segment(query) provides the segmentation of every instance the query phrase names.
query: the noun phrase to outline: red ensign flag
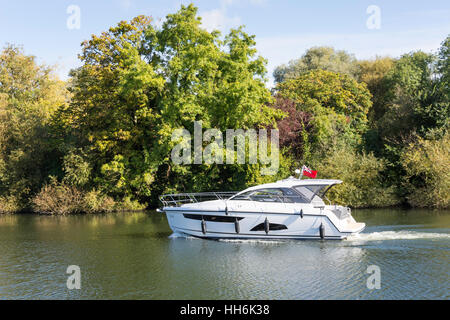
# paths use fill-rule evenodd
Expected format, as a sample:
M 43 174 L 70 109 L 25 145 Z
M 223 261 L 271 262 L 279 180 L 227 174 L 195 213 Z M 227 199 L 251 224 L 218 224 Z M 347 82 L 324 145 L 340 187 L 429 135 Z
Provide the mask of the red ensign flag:
M 303 175 L 304 175 L 311 178 L 316 178 L 317 174 L 317 171 L 312 170 L 305 166 L 303 168 Z

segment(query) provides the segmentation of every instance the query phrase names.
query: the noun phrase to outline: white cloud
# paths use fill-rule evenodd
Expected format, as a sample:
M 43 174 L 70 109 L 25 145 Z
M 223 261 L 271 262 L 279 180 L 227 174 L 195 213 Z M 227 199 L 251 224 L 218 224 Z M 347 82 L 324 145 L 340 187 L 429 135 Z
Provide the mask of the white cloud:
M 241 5 L 249 3 L 252 5 L 260 6 L 266 4 L 268 0 L 220 0 L 220 8 L 202 12 L 199 14 L 202 18 L 202 25 L 205 29 L 209 31 L 216 30 L 224 31 L 227 29 L 239 26 L 241 23 L 240 17 L 236 16 L 232 17 L 228 16 L 228 8 L 234 5 L 239 4 Z
M 132 0 L 119 0 L 119 5 L 126 10 L 128 10 L 133 4 Z
M 201 13 L 200 15 L 202 18 L 202 27 L 209 31 L 217 30 L 224 31 L 225 29 L 238 26 L 240 23 L 240 18 L 236 16 L 234 17 L 228 17 L 226 13 L 226 9 L 221 8 L 219 9 L 215 9 Z

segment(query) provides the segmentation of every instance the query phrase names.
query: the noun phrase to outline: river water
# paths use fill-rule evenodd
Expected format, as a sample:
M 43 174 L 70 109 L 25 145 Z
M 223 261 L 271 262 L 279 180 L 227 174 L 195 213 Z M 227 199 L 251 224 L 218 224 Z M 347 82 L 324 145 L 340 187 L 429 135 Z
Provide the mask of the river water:
M 164 215 L 155 212 L 59 217 L 28 215 L 0 215 L 0 299 L 450 299 L 450 211 L 384 209 L 380 210 L 354 210 L 353 214 L 357 221 L 366 222 L 366 231 L 356 237 L 342 241 L 213 241 L 172 235 Z M 81 290 L 68 290 L 66 283 L 69 276 L 66 272 L 69 265 L 79 266 L 81 273 Z M 366 285 L 376 283 L 379 269 L 380 290 Z

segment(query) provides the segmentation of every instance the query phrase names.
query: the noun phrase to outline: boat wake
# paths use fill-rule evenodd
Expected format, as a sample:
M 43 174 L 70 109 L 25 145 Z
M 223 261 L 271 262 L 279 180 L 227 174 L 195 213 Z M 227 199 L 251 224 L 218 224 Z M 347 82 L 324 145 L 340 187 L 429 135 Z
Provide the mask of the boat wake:
M 350 236 L 345 240 L 350 241 L 372 241 L 395 240 L 402 240 L 425 239 L 450 239 L 450 234 L 446 233 L 417 232 L 415 231 L 381 231 L 383 232 L 362 233 Z
M 397 240 L 405 240 L 428 239 L 450 239 L 450 233 L 444 233 L 420 232 L 412 231 L 386 231 L 367 233 L 362 233 L 353 235 L 344 240 L 354 242 Z M 236 243 L 259 244 L 277 244 L 285 242 L 285 240 L 271 239 L 216 239 L 220 242 Z M 169 236 L 169 239 L 175 239 L 179 238 L 191 240 L 199 240 L 202 238 L 195 237 L 184 233 L 176 232 Z

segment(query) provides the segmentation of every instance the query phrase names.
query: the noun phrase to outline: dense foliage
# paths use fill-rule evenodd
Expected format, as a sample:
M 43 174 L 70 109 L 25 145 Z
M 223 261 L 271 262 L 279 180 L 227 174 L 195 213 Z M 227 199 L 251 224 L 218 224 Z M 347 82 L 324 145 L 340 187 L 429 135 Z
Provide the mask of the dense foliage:
M 294 79 L 311 70 L 324 70 L 356 77 L 358 72 L 358 67 L 356 58 L 352 55 L 342 50 L 338 52 L 331 47 L 313 47 L 306 51 L 306 52 L 301 58 L 290 61 L 287 65 L 282 65 L 276 68 L 273 75 L 277 84 L 287 80 Z
M 0 196 L 4 203 L 8 203 L 8 207 L 18 209 L 21 203 L 28 204 L 29 198 L 38 191 L 49 175 L 58 171 L 57 165 L 58 161 L 52 145 L 49 139 L 51 117 L 59 107 L 66 104 L 68 96 L 63 82 L 58 80 L 50 67 L 37 65 L 34 57 L 24 55 L 21 48 L 8 45 L 0 55 Z
M 291 99 L 296 102 L 298 108 L 312 116 L 311 122 L 313 127 L 308 143 L 312 144 L 310 148 L 319 149 L 326 153 L 328 148 L 341 144 L 345 144 L 358 145 L 361 135 L 365 132 L 367 124 L 367 114 L 372 104 L 370 99 L 371 95 L 367 89 L 365 84 L 358 83 L 357 81 L 346 75 L 318 69 L 304 73 L 297 78 L 280 83 L 277 87 L 277 92 L 279 96 Z
M 194 121 L 201 120 L 204 128 L 216 128 L 220 130 L 258 128 L 273 124 L 283 114 L 267 105 L 272 98 L 264 82 L 265 60 L 256 56 L 254 37 L 246 34 L 241 29 L 233 30 L 221 40 L 219 32 L 210 33 L 200 27 L 200 18 L 196 16 L 197 9 L 192 6 L 181 8 L 178 13 L 168 15 L 161 29 L 155 29 L 148 17 L 140 16 L 129 22 L 122 22 L 116 27 L 84 43 L 81 58 L 84 64 L 81 68 L 73 72 L 72 101 L 58 120 L 70 129 L 70 138 L 67 142 L 81 148 L 92 168 L 90 183 L 115 196 L 132 196 L 145 201 L 155 201 L 155 197 L 169 189 L 190 191 L 206 189 L 239 188 L 259 178 L 257 167 L 232 165 L 226 166 L 211 165 L 183 166 L 173 166 L 170 157 L 173 146 L 172 133 L 179 128 L 185 128 L 192 132 Z
M 449 187 L 450 179 L 447 173 L 450 163 L 448 152 L 449 98 L 449 37 L 446 38 L 437 54 L 430 54 L 419 51 L 406 54 L 397 59 L 378 57 L 374 60 L 352 61 L 355 72 L 352 77 L 348 72 L 334 73 L 328 63 L 316 63 L 315 68 L 290 68 L 296 72 L 294 79 L 286 79 L 277 85 L 276 94 L 290 99 L 290 104 L 296 108 L 288 114 L 302 114 L 302 118 L 289 126 L 288 135 L 296 154 L 302 155 L 300 163 L 307 163 L 319 170 L 320 174 L 327 178 L 340 177 L 346 182 L 329 195 L 333 200 L 357 207 L 394 205 L 402 202 L 415 206 L 438 207 L 449 207 Z M 311 60 L 306 57 L 319 48 L 315 48 L 299 60 L 296 65 L 302 65 Z M 304 119 L 308 119 L 308 129 L 301 130 Z M 339 68 L 343 65 L 340 59 L 335 68 Z M 273 76 L 277 77 L 278 68 Z
M 296 167 L 306 164 L 319 171 L 319 178 L 338 178 L 346 182 L 329 194 L 332 200 L 355 207 L 384 206 L 406 203 L 414 206 L 443 207 L 449 206 L 449 58 L 449 36 L 437 53 L 412 52 L 395 59 L 384 57 L 358 61 L 352 54 L 327 47 L 312 47 L 302 57 L 276 69 L 274 75 L 277 84 L 271 93 L 266 86 L 266 61 L 256 53 L 254 37 L 237 28 L 222 36 L 218 31 L 209 32 L 203 29 L 195 7 L 191 5 L 167 16 L 161 27 L 156 27 L 148 16 L 139 16 L 130 21 L 125 21 L 82 43 L 81 67 L 72 71 L 68 83 L 57 80 L 52 67 L 38 65 L 34 57 L 25 55 L 21 48 L 9 45 L 0 54 L 0 212 L 12 212 L 27 209 L 54 214 L 106 212 L 114 210 L 140 209 L 157 205 L 159 194 L 174 191 L 234 190 L 288 176 Z M 276 175 L 263 175 L 260 170 L 266 164 L 222 164 L 174 165 L 170 157 L 173 146 L 172 135 L 176 129 L 185 128 L 192 133 L 195 121 L 201 121 L 204 129 L 262 129 L 278 128 L 280 132 L 280 167 Z
M 450 134 L 447 132 L 442 138 L 436 139 L 424 139 L 419 137 L 416 142 L 412 143 L 406 147 L 401 157 L 406 173 L 404 177 L 404 186 L 407 191 L 407 198 L 409 203 L 414 206 L 423 207 L 448 208 L 450 205 L 450 160 Z

